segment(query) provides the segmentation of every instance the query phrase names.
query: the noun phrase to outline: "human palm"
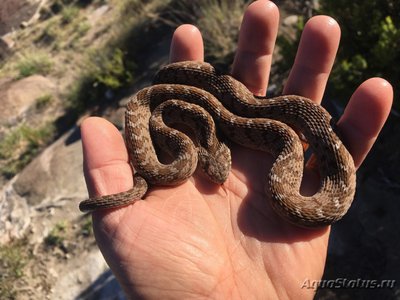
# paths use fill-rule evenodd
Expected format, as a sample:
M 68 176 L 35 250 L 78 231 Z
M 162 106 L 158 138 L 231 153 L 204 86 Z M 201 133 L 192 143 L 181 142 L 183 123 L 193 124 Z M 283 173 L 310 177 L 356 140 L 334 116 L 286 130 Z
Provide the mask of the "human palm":
M 314 290 L 302 289 L 303 281 L 321 278 L 325 263 L 329 231 L 329 227 L 313 230 L 300 229 L 285 222 L 271 210 L 268 196 L 264 191 L 266 176 L 272 160 L 267 154 L 235 146 L 232 150 L 232 170 L 226 182 L 221 186 L 211 183 L 203 176 L 197 173 L 185 183 L 176 187 L 154 187 L 148 193 L 145 199 L 127 207 L 93 213 L 94 230 L 97 242 L 104 256 L 129 298 L 142 297 L 185 298 L 193 297 L 216 298 L 246 298 L 250 295 L 255 298 L 312 298 Z M 82 125 L 82 135 L 85 175 L 90 196 L 120 192 L 129 189 L 133 183 L 126 149 L 122 138 L 117 129 L 102 118 L 87 118 Z M 264 0 L 258 0 L 247 8 L 241 30 L 238 48 L 232 74 L 256 94 L 262 95 L 266 91 L 272 52 L 278 25 L 278 12 L 274 3 Z M 296 93 L 320 101 L 337 49 L 340 33 L 337 23 L 328 17 L 321 16 L 311 19 L 306 25 L 295 63 L 285 88 L 285 93 Z M 372 145 L 390 109 L 392 94 L 391 86 L 382 79 L 377 78 L 366 81 L 356 91 L 337 126 L 358 167 Z M 201 35 L 194 26 L 184 25 L 177 29 L 173 38 L 171 50 L 171 60 L 203 60 Z M 311 192 L 316 182 L 311 174 L 304 179 L 304 193 Z

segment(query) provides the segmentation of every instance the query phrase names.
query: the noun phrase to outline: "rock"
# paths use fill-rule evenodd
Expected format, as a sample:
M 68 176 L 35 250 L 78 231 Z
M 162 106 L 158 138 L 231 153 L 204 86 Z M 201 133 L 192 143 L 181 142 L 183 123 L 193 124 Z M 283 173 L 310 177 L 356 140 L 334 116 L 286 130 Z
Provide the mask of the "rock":
M 41 242 L 48 233 L 54 220 L 58 218 L 63 219 L 79 216 L 77 205 L 79 201 L 84 199 L 87 195 L 86 189 L 82 172 L 82 154 L 78 128 L 75 128 L 60 138 L 29 164 L 26 168 L 3 187 L 0 196 L 0 245 L 14 238 L 20 238 L 26 233 L 29 226 L 31 233 L 30 238 L 32 242 Z M 39 218 L 45 214 L 46 218 Z M 38 217 L 38 222 L 32 222 L 37 219 Z M 52 208 L 63 208 L 57 210 Z
M 27 204 L 26 200 L 18 195 L 12 187 L 12 181 L 3 187 L 0 192 L 0 245 L 6 244 L 13 239 L 21 239 L 25 234 L 31 222 L 31 216 L 30 209 Z
M 0 111 L 0 125 L 11 125 L 21 120 L 25 114 L 36 102 L 39 97 L 50 94 L 54 94 L 55 86 L 53 82 L 46 78 L 40 75 L 35 75 L 16 81 L 9 80 L 3 81 L 0 87 L 0 97 L 2 105 L 2 109 Z
M 87 193 L 82 170 L 82 153 L 79 127 L 75 127 L 58 139 L 28 165 L 22 172 L 17 175 L 2 188 L 0 196 L 0 245 L 17 238 L 27 237 L 29 246 L 34 257 L 29 264 L 29 268 L 24 270 L 24 282 L 30 282 L 35 288 L 26 290 L 28 294 L 27 298 L 20 294 L 21 299 L 112 299 L 124 299 L 123 293 L 116 280 L 108 268 L 100 252 L 94 243 L 94 236 L 82 233 L 87 227 L 88 218 L 78 210 L 78 202 L 87 197 Z M 65 229 L 57 233 L 60 242 L 56 244 L 46 244 L 46 237 L 61 223 Z
M 4 36 L 0 38 L 0 61 L 3 60 L 12 53 L 12 49 L 15 45 L 15 42 L 12 37 L 13 35 L 11 32 L 10 34 L 4 35 Z
M 72 261 L 69 267 L 69 270 L 59 277 L 54 287 L 51 295 L 52 299 L 58 299 L 62 300 L 73 299 L 111 299 L 106 297 L 100 297 L 102 289 L 104 291 L 105 286 L 109 287 L 116 284 L 117 286 L 117 290 L 112 299 L 123 299 L 121 298 L 117 298 L 118 292 L 122 294 L 121 290 L 116 282 L 114 277 L 109 270 L 102 256 L 98 250 L 93 250 L 88 253 L 83 253 L 84 259 L 78 257 L 74 257 L 74 261 Z M 107 277 L 103 276 L 108 273 Z M 96 297 L 92 296 L 96 293 Z M 110 297 L 111 293 L 108 294 Z
M 23 21 L 22 23 L 21 21 L 20 27 L 23 28 L 27 28 L 29 25 L 29 23 L 25 21 Z
M 2 0 L 0 3 L 0 35 L 4 35 L 14 29 L 18 28 L 23 21 L 30 23 L 35 20 L 38 16 L 38 12 L 46 0 Z
M 30 206 L 45 205 L 58 206 L 58 202 L 66 199 L 83 198 L 87 196 L 85 184 L 82 169 L 82 152 L 81 148 L 79 128 L 74 128 L 44 151 L 41 155 L 31 162 L 18 176 L 13 185 L 14 188 L 20 196 L 25 198 L 27 202 Z

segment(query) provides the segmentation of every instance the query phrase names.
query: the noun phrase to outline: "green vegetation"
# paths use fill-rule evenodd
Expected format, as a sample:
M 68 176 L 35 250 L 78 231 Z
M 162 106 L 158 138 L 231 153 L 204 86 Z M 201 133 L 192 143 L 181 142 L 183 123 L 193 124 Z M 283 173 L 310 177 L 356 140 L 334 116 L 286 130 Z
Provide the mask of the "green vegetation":
M 71 5 L 66 5 L 68 6 L 64 6 L 61 12 L 62 22 L 62 24 L 66 24 L 70 23 L 79 16 L 79 8 L 75 6 Z
M 397 83 L 400 82 L 400 54 L 399 50 L 400 46 L 400 21 L 398 17 L 398 4 L 396 9 L 395 1 L 391 0 L 375 1 L 371 0 L 363 1 L 359 0 L 350 2 L 342 0 L 333 2 L 325 0 L 321 2 L 321 12 L 331 15 L 336 18 L 342 28 L 342 46 L 338 54 L 338 61 L 332 75 L 332 82 L 336 90 L 343 92 L 349 95 L 352 89 L 363 81 L 371 77 L 378 76 L 384 77 L 393 83 L 397 93 L 400 91 Z
M 17 292 L 15 289 L 15 281 L 24 276 L 24 268 L 30 258 L 29 259 L 29 254 L 27 251 L 27 242 L 24 238 L 4 246 L 0 246 L 0 299 L 15 299 Z
M 101 52 L 103 51 L 93 51 L 90 55 L 90 66 L 89 68 L 91 76 L 97 84 L 101 84 L 108 88 L 113 89 L 117 89 L 132 82 L 132 75 L 129 70 L 130 68 L 125 65 L 124 54 L 121 49 L 115 48 L 112 52 L 106 53 Z
M 47 124 L 40 128 L 32 128 L 24 124 L 22 124 L 5 135 L 0 142 L 0 159 L 5 161 L 4 165 L 0 168 L 0 173 L 7 178 L 14 176 L 19 171 L 28 163 L 32 160 L 32 159 L 42 147 L 52 140 L 54 132 L 54 126 Z
M 398 4 L 396 9 L 395 1 L 391 0 L 376 1 L 372 0 L 361 0 L 351 1 L 341 0 L 335 1 L 321 0 L 319 10 L 314 14 L 325 14 L 334 17 L 340 25 L 342 30 L 341 44 L 331 77 L 330 82 L 335 93 L 348 98 L 357 86 L 370 77 L 382 76 L 392 82 L 396 90 L 396 95 L 400 90 L 396 83 L 400 82 L 400 50 L 400 21 L 398 17 Z M 301 18 L 298 27 L 299 31 L 294 40 L 286 36 L 281 36 L 279 40 L 282 55 L 286 58 L 281 65 L 284 69 L 288 70 L 293 61 L 294 56 L 300 36 L 299 32 L 304 26 L 304 18 Z M 400 108 L 398 103 L 396 108 Z
M 52 62 L 49 57 L 49 56 L 46 52 L 38 50 L 33 51 L 29 51 L 22 54 L 16 64 L 16 68 L 18 71 L 18 79 L 30 76 L 36 74 L 47 75 L 51 71 L 52 67 Z
M 53 0 L 46 9 L 44 21 L 37 28 L 21 31 L 21 38 L 30 38 L 32 42 L 18 59 L 12 58 L 1 71 L 5 73 L 14 70 L 18 79 L 35 74 L 62 76 L 67 72 L 75 78 L 61 94 L 61 99 L 66 98 L 67 101 L 62 101 L 68 121 L 72 123 L 83 112 L 100 104 L 107 105 L 110 100 L 106 95 L 118 94 L 120 90 L 127 89 L 131 86 L 137 76 L 141 77 L 143 73 L 151 74 L 158 68 L 157 64 L 149 71 L 149 65 L 154 63 L 147 56 L 158 56 L 157 48 L 161 41 L 169 40 L 176 27 L 183 23 L 191 23 L 197 25 L 203 33 L 205 40 L 206 60 L 226 71 L 232 61 L 243 10 L 250 1 L 240 0 L 229 1 L 215 0 L 201 0 L 195 4 L 188 0 L 149 1 L 139 0 L 109 0 L 109 5 L 113 7 L 113 21 L 95 34 L 99 39 L 95 38 L 95 43 L 81 39 L 92 29 L 81 9 L 89 4 L 102 5 L 105 1 Z M 7 132 L 0 142 L 0 175 L 9 178 L 22 169 L 55 135 L 56 127 L 45 124 L 33 127 L 23 124 Z M 35 107 L 37 112 L 41 112 L 56 99 L 47 94 L 36 99 Z
M 84 222 L 82 226 L 80 234 L 86 237 L 89 236 L 93 235 L 93 231 L 92 220 L 91 216 L 89 214 L 84 216 Z
M 201 5 L 197 4 L 193 4 L 193 1 L 187 0 L 176 0 L 172 2 L 164 20 L 174 28 L 183 23 L 190 23 L 196 25 L 201 31 L 204 39 L 204 43 L 206 60 L 221 68 L 225 71 L 229 71 L 228 66 L 232 63 L 237 42 L 239 30 L 244 10 L 253 1 L 237 0 L 230 1 L 210 0 L 205 0 L 201 1 Z
M 214 65 L 226 65 L 232 63 L 237 43 L 240 26 L 245 8 L 251 1 L 236 0 L 232 1 L 219 1 L 213 0 L 198 10 L 202 14 L 199 17 L 198 25 L 204 37 L 206 59 L 213 62 Z M 229 72 L 228 68 L 226 71 Z
M 72 2 L 69 4 L 58 1 L 53 4 L 50 9 L 52 12 L 47 12 L 48 20 L 46 20 L 42 30 L 35 40 L 35 42 L 42 46 L 46 47 L 51 46 L 51 49 L 57 53 L 65 49 L 74 48 L 78 48 L 82 45 L 79 44 L 80 38 L 84 36 L 89 31 L 91 27 L 86 18 L 80 12 L 80 7 Z
M 48 106 L 53 100 L 53 95 L 51 94 L 45 94 L 39 97 L 35 100 L 35 106 L 37 110 L 42 110 Z
M 56 224 L 50 232 L 45 238 L 44 241 L 47 246 L 54 247 L 63 247 L 63 242 L 65 241 L 67 233 L 67 222 L 63 221 L 60 221 L 60 222 Z
M 80 80 L 75 83 L 70 89 L 68 96 L 70 108 L 71 108 L 79 112 L 90 106 L 100 102 L 108 90 L 115 90 L 128 85 L 132 83 L 132 71 L 133 67 L 128 65 L 133 63 L 125 59 L 125 55 L 121 49 L 115 48 L 108 51 L 93 51 L 88 55 L 89 57 L 85 73 L 81 75 Z
M 58 20 L 54 19 L 53 19 L 49 21 L 48 21 L 42 32 L 37 40 L 37 41 L 41 41 L 44 45 L 49 45 L 56 41 L 58 37 L 60 34 L 60 29 L 58 24 Z
M 132 83 L 136 74 L 143 72 L 148 72 L 148 65 L 143 63 L 146 59 L 145 55 L 150 51 L 154 51 L 154 46 L 167 36 L 171 36 L 176 27 L 183 23 L 191 23 L 199 27 L 205 39 L 206 60 L 226 71 L 233 59 L 239 29 L 243 11 L 250 1 L 238 0 L 233 1 L 205 0 L 195 3 L 188 0 L 152 1 L 127 0 L 115 2 L 118 7 L 118 22 L 112 32 L 105 48 L 89 51 L 86 67 L 79 81 L 72 86 L 68 96 L 70 106 L 77 111 L 82 111 L 95 104 L 99 104 L 107 91 L 111 91 L 129 87 Z M 147 33 L 151 30 L 152 34 Z
M 132 84 L 136 67 L 136 63 L 137 59 L 135 51 L 130 51 L 136 43 L 132 43 L 132 38 L 129 33 L 132 29 L 137 27 L 144 19 L 145 8 L 147 4 L 145 4 L 141 1 L 133 0 L 115 1 L 115 4 L 118 9 L 115 17 L 119 21 L 115 23 L 111 32 L 102 32 L 109 37 L 103 47 L 90 48 L 85 51 L 83 67 L 79 78 L 69 87 L 69 91 L 66 95 L 68 102 L 68 108 L 77 115 L 87 109 L 104 101 L 105 94 L 110 91 L 115 91 L 119 89 L 128 87 Z M 84 27 L 76 30 L 84 33 L 89 27 Z M 152 6 L 156 1 L 150 1 L 149 6 Z
M 89 23 L 85 20 L 83 21 L 77 22 L 74 24 L 75 34 L 75 40 L 80 39 L 78 38 L 82 37 L 89 31 L 91 27 Z

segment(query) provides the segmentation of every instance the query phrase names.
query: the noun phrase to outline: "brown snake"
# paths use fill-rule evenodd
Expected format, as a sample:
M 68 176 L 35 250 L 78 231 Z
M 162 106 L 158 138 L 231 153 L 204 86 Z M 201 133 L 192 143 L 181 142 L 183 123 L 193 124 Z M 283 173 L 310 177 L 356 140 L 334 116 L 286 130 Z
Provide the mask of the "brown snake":
M 271 204 L 276 213 L 291 223 L 303 227 L 318 227 L 331 224 L 339 219 L 346 213 L 352 202 L 356 185 L 355 166 L 351 156 L 330 125 L 331 117 L 325 109 L 306 98 L 294 95 L 282 96 L 269 99 L 255 96 L 242 84 L 228 75 L 219 75 L 210 64 L 198 62 L 180 62 L 167 65 L 158 72 L 154 81 L 154 85 L 141 90 L 131 97 L 126 110 L 125 120 L 126 142 L 130 156 L 131 163 L 135 171 L 133 188 L 125 192 L 106 196 L 94 197 L 80 203 L 80 211 L 87 211 L 118 207 L 130 204 L 142 198 L 147 191 L 148 185 L 177 185 L 188 179 L 199 165 L 206 175 L 214 182 L 221 184 L 225 181 L 230 171 L 231 163 L 230 150 L 220 139 L 219 133 L 231 141 L 248 148 L 265 151 L 274 156 L 275 160 L 267 177 L 266 192 L 271 194 Z M 320 178 L 320 188 L 313 196 L 301 196 L 300 189 L 304 166 L 304 151 L 299 136 L 295 132 L 300 132 L 306 139 L 315 155 Z M 175 124 L 183 124 L 194 132 L 193 140 L 184 133 L 175 129 Z M 172 158 L 171 162 L 163 163 L 158 159 L 157 151 L 160 147 Z

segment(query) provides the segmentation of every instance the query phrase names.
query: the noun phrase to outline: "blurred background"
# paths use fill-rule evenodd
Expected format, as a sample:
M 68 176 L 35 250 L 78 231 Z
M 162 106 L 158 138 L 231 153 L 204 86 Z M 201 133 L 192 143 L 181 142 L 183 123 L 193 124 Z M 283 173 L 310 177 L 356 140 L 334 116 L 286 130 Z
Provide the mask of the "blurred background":
M 0 6 L 0 299 L 124 299 L 117 283 L 94 243 L 90 217 L 79 213 L 76 205 L 87 196 L 83 178 L 79 126 L 82 119 L 90 115 L 104 116 L 122 130 L 124 108 L 129 95 L 148 84 L 158 68 L 168 62 L 169 46 L 174 28 L 186 22 L 200 27 L 205 43 L 205 59 L 224 72 L 229 72 L 234 55 L 243 12 L 251 1 L 237 0 L 19 0 L 1 0 Z M 323 103 L 337 120 L 355 88 L 368 78 L 378 76 L 386 78 L 395 88 L 394 106 L 378 140 L 358 173 L 357 195 L 353 205 L 344 219 L 332 227 L 324 279 L 354 279 L 397 280 L 393 288 L 371 289 L 318 289 L 315 299 L 400 299 L 400 220 L 399 216 L 400 170 L 400 110 L 399 98 L 400 78 L 400 0 L 343 0 L 275 1 L 281 12 L 280 28 L 268 91 L 269 96 L 279 95 L 292 65 L 304 23 L 313 15 L 326 14 L 336 18 L 342 29 L 341 44 Z

